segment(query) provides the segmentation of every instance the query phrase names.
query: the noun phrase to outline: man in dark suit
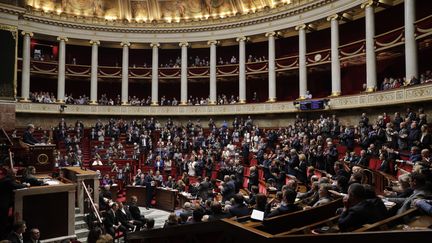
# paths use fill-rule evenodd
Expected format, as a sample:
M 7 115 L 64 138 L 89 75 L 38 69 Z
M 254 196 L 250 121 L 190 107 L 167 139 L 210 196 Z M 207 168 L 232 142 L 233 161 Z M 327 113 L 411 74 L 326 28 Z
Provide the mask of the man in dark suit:
M 35 228 L 32 228 L 30 231 L 30 237 L 24 241 L 26 242 L 24 243 L 40 243 L 40 233 L 39 229 Z
M 338 225 L 340 230 L 345 232 L 351 230 L 358 228 L 365 224 L 369 224 L 381 220 L 386 216 L 387 212 L 383 210 L 385 206 L 377 204 L 379 203 L 383 204 L 380 199 L 366 199 L 366 193 L 365 189 L 362 184 L 356 183 L 352 183 L 348 190 L 348 195 L 344 199 L 344 207 L 339 219 Z
M 18 222 L 14 223 L 12 231 L 9 234 L 6 239 L 11 243 L 23 243 L 23 233 L 25 233 L 26 227 L 26 223 L 23 221 L 16 221 Z
M 19 184 L 11 177 L 13 176 L 8 175 L 6 170 L 0 167 L 0 199 L 1 197 L 0 204 L 0 239 L 2 239 L 6 236 L 9 224 L 8 219 L 8 215 L 9 209 L 12 205 L 13 199 L 13 194 L 15 189 L 19 189 L 27 187 L 25 185 Z
M 197 193 L 200 198 L 202 198 L 203 201 L 206 201 L 208 197 L 210 185 L 209 183 L 209 179 L 210 178 L 206 177 L 203 179 L 200 177 L 198 177 L 198 181 L 199 183 L 198 187 L 198 191 Z
M 144 225 L 146 222 L 147 221 L 144 215 L 142 215 L 138 206 L 137 205 L 137 201 L 138 201 L 136 196 L 131 196 L 131 200 L 129 204 L 129 211 L 131 215 L 134 220 L 139 221 Z
M 231 216 L 240 217 L 245 216 L 250 214 L 250 210 L 249 209 L 244 203 L 244 198 L 242 194 L 238 193 L 234 195 L 234 199 L 235 203 L 229 210 Z
M 233 181 L 231 181 L 231 179 L 229 175 L 225 175 L 224 180 L 224 181 L 221 187 L 221 191 L 223 199 L 222 198 L 223 202 L 229 201 L 234 195 L 235 193 L 235 185 Z
M 148 210 L 150 206 L 151 208 L 151 202 L 153 198 L 153 193 L 155 185 L 155 183 L 153 177 L 153 171 L 151 170 L 145 175 L 144 182 L 144 183 L 146 187 L 146 193 L 147 191 L 146 200 L 146 207 Z
M 143 225 L 141 221 L 133 219 L 131 213 L 128 209 L 128 208 L 124 206 L 122 202 L 117 202 L 119 208 L 116 212 L 116 215 L 118 219 L 122 226 L 126 227 L 129 231 L 139 231 Z
M 267 216 L 267 218 L 294 212 L 302 210 L 302 208 L 294 203 L 295 199 L 298 193 L 290 188 L 288 188 L 283 191 L 283 199 L 281 205 L 277 208 L 269 213 Z M 271 204 L 270 203 L 266 205 L 266 211 L 269 212 Z
M 367 167 L 369 166 L 369 157 L 366 152 L 365 150 L 361 150 L 360 152 L 360 156 L 356 163 L 356 165 L 359 165 Z
M 27 143 L 28 144 L 33 145 L 39 143 L 41 142 L 39 141 L 33 137 L 33 135 L 34 129 L 35 129 L 33 124 L 29 124 L 26 130 L 23 135 L 23 142 Z
M 116 213 L 118 209 L 118 204 L 114 202 L 111 206 L 111 209 L 107 211 L 104 221 L 105 231 L 109 234 L 114 238 L 115 238 L 115 233 L 119 231 L 122 232 L 125 237 L 126 240 L 127 236 L 127 228 L 125 227 L 120 223 Z

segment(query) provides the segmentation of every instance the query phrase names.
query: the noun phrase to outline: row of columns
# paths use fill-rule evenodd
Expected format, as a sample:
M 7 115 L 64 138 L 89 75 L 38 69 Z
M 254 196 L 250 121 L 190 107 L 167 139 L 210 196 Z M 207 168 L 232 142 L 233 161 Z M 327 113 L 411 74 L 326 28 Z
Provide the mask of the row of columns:
M 375 20 L 374 13 L 375 1 L 369 0 L 360 6 L 365 10 L 366 44 L 366 91 L 371 92 L 375 90 L 377 85 L 376 58 L 374 42 L 375 34 Z M 415 0 L 405 0 L 405 55 L 406 79 L 409 80 L 413 77 L 418 77 L 417 58 L 417 46 L 415 38 Z M 339 23 L 341 16 L 337 14 L 327 18 L 331 26 L 331 58 L 332 96 L 339 96 L 341 92 L 341 74 L 339 52 Z M 306 33 L 309 25 L 303 24 L 294 28 L 298 31 L 299 39 L 299 99 L 306 99 L 307 87 Z M 275 45 L 276 32 L 270 32 L 265 34 L 268 39 L 268 102 L 276 102 L 276 78 Z M 22 89 L 21 94 L 23 101 L 29 100 L 30 80 L 30 44 L 33 33 L 23 31 Z M 246 47 L 247 37 L 240 37 L 236 39 L 239 44 L 239 103 L 246 103 Z M 59 45 L 58 76 L 58 85 L 57 98 L 59 103 L 64 102 L 65 97 L 65 53 L 67 37 L 58 37 Z M 216 104 L 217 100 L 216 67 L 216 48 L 219 42 L 214 40 L 207 42 L 210 48 L 210 81 L 209 100 L 210 104 Z M 97 83 L 98 51 L 99 41 L 94 40 L 90 41 L 92 47 L 91 64 L 91 87 L 90 96 L 91 104 L 97 104 Z M 122 42 L 121 45 L 123 49 L 122 70 L 121 101 L 124 105 L 128 103 L 128 78 L 129 56 L 130 42 Z M 180 104 L 187 104 L 188 77 L 187 70 L 187 50 L 189 43 L 182 41 L 179 45 L 181 49 L 181 93 Z M 158 105 L 158 55 L 159 43 L 151 43 L 152 53 L 152 66 L 151 89 L 152 105 Z

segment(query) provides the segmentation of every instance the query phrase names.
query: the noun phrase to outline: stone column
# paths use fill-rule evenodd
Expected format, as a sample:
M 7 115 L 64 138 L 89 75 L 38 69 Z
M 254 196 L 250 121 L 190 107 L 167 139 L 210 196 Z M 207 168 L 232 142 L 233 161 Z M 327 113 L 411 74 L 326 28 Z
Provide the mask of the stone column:
M 217 103 L 217 88 L 216 65 L 217 65 L 216 61 L 217 57 L 216 48 L 218 41 L 212 40 L 214 41 L 208 41 L 208 45 L 210 45 L 210 83 L 209 104 L 214 105 Z
M 23 52 L 22 69 L 22 73 L 21 94 L 21 101 L 24 102 L 29 102 L 30 84 L 30 70 L 31 48 L 30 46 L 31 42 L 31 38 L 34 34 L 32 32 L 28 32 L 22 31 L 23 39 Z
M 151 95 L 152 101 L 151 105 L 158 105 L 158 58 L 158 47 L 161 45 L 158 43 L 151 43 L 150 45 L 152 48 L 152 70 L 151 89 Z
M 122 76 L 121 95 L 121 99 L 122 105 L 127 105 L 128 103 L 128 78 L 129 58 L 129 51 L 130 43 L 128 42 L 122 42 L 119 44 L 123 47 L 122 64 Z
M 91 78 L 90 97 L 90 104 L 95 105 L 97 104 L 97 93 L 98 85 L 97 81 L 98 77 L 98 45 L 100 45 L 100 42 L 96 40 L 91 40 L 90 43 L 92 47 L 91 66 Z
M 66 43 L 69 39 L 66 37 L 58 37 L 57 39 L 59 42 L 59 50 L 58 71 L 58 77 L 57 98 L 57 102 L 60 103 L 64 103 L 65 99 L 65 69 L 66 47 Z
M 415 37 L 415 28 L 414 24 L 416 19 L 415 6 L 415 0 L 404 0 L 405 7 L 404 5 L 405 37 L 405 46 L 406 76 L 406 80 L 409 81 L 414 77 L 419 78 L 418 74 L 417 45 Z
M 188 76 L 187 72 L 188 64 L 188 60 L 187 49 L 189 45 L 187 42 L 182 42 L 178 44 L 181 48 L 181 90 L 180 105 L 185 105 L 187 104 L 188 94 Z
M 341 95 L 341 72 L 339 54 L 339 24 L 340 16 L 336 14 L 327 18 L 328 22 L 329 20 L 331 24 L 331 59 L 332 87 L 331 96 L 337 96 Z
M 246 103 L 246 45 L 247 37 L 239 37 L 236 39 L 239 43 L 239 102 L 242 103 Z
M 275 59 L 275 40 L 276 32 L 268 32 L 270 33 L 266 33 L 266 37 L 268 37 L 268 102 L 275 102 L 276 100 L 276 80 Z
M 375 34 L 375 26 L 374 13 L 375 1 L 369 1 L 365 3 L 360 6 L 365 9 L 366 33 L 366 92 L 371 92 L 375 91 L 377 85 L 376 62 L 375 46 L 374 42 Z
M 306 29 L 307 27 L 305 24 L 298 26 L 297 25 L 296 29 L 299 33 L 299 99 L 305 99 L 306 97 L 307 85 L 307 77 L 306 56 Z

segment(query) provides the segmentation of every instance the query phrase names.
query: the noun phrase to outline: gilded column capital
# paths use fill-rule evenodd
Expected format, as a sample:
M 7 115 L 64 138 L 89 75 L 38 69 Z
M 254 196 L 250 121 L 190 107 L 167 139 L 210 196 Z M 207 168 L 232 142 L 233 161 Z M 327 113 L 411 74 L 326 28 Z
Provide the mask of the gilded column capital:
M 123 42 L 122 43 L 121 41 L 120 46 L 124 47 L 125 46 L 130 47 L 131 43 L 126 41 Z
M 21 33 L 23 36 L 28 35 L 31 37 L 32 37 L 34 36 L 33 32 L 22 31 Z
M 307 29 L 307 25 L 306 24 L 302 24 L 295 27 L 296 32 L 297 31 L 301 30 L 302 29 L 306 30 Z
M 160 46 L 160 44 L 158 43 L 152 43 L 151 42 L 150 47 L 155 48 L 161 47 Z
M 185 41 L 181 42 L 179 44 L 180 47 L 186 46 L 184 47 L 187 47 L 189 46 L 189 43 Z
M 361 5 L 361 8 L 364 9 L 368 7 L 374 7 L 378 6 L 378 1 L 374 0 L 368 0 L 364 1 Z
M 56 38 L 58 39 L 56 40 L 61 41 L 68 42 L 68 38 L 64 36 L 60 36 Z
M 280 32 L 272 31 L 273 32 L 269 32 L 265 33 L 265 37 L 275 37 L 280 36 Z
M 340 14 L 335 14 L 327 17 L 327 21 L 337 20 L 338 21 L 342 19 L 342 15 Z
M 251 38 L 243 36 L 241 37 L 236 38 L 237 43 L 238 42 L 243 41 L 247 41 Z
M 90 45 L 100 45 L 100 41 L 98 40 L 91 40 L 89 41 Z
M 209 46 L 213 45 L 217 45 L 221 43 L 220 42 L 216 40 L 209 40 L 208 42 L 207 40 L 207 45 L 211 45 Z

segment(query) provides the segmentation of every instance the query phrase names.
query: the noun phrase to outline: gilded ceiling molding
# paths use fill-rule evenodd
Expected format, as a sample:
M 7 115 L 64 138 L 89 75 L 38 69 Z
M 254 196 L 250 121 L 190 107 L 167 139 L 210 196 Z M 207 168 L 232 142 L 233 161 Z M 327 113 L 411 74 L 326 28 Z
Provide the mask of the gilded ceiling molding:
M 160 47 L 160 43 L 152 43 L 151 42 L 150 47 L 155 48 L 156 48 Z
M 251 14 L 219 19 L 212 19 L 197 21 L 186 22 L 184 21 L 168 23 L 141 23 L 139 24 L 126 21 L 107 21 L 103 19 L 92 18 L 90 19 L 82 17 L 72 16 L 68 16 L 64 14 L 57 15 L 52 13 L 49 14 L 31 9 L 25 10 L 21 12 L 15 11 L 9 13 L 19 15 L 21 19 L 34 22 L 70 28 L 97 31 L 129 33 L 181 33 L 211 31 L 236 28 L 238 28 L 275 21 L 306 12 L 329 4 L 338 0 L 320 0 L 293 8 L 287 5 L 265 11 L 266 12 L 258 12 Z M 0 12 L 9 12 L 9 5 L 0 5 Z

